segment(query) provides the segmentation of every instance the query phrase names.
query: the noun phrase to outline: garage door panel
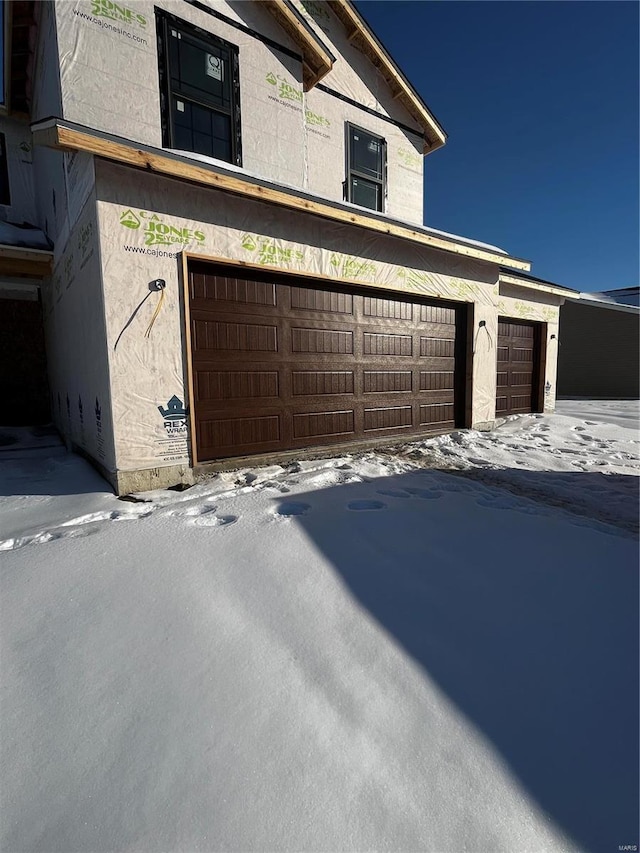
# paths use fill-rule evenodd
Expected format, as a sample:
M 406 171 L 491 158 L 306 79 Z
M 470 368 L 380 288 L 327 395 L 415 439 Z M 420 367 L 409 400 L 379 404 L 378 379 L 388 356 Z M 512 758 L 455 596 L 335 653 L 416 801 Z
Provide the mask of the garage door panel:
M 420 371 L 420 378 L 419 391 L 435 391 L 448 390 L 453 391 L 455 383 L 455 373 L 452 364 L 450 370 L 436 370 Z
M 419 405 L 419 422 L 421 426 L 426 426 L 453 427 L 455 423 L 454 403 L 450 402 L 430 402 Z
M 203 274 L 197 269 L 190 279 L 193 383 L 197 454 L 199 462 L 222 457 L 305 447 L 379 436 L 444 429 L 454 426 L 455 390 L 460 384 L 461 358 L 456 373 L 456 326 L 461 320 L 455 308 L 381 294 L 372 294 L 327 282 L 327 287 L 313 284 L 289 284 L 285 277 L 259 273 L 249 275 L 237 269 L 238 280 L 232 275 Z
M 413 391 L 413 372 L 410 370 L 363 370 L 363 385 L 362 392 L 365 394 L 373 394 L 378 395 L 383 394 L 409 392 Z
M 354 409 L 321 412 L 303 412 L 293 414 L 293 439 L 325 438 L 331 436 L 348 436 L 354 434 Z
M 441 338 L 432 336 L 428 337 L 421 335 L 419 343 L 420 349 L 419 353 L 421 358 L 453 359 L 455 355 L 455 337 L 451 337 Z
M 230 302 L 266 306 L 276 306 L 276 285 L 272 283 L 224 276 L 209 276 L 201 274 L 194 274 L 190 281 L 191 299 L 195 302 L 203 299 L 208 305 L 211 301 Z
M 532 364 L 534 356 L 533 349 L 531 348 L 525 348 L 514 346 L 511 350 L 511 361 L 518 363 L 527 363 Z
M 303 287 L 287 287 L 286 289 L 289 293 L 289 305 L 293 311 L 317 312 L 325 313 L 353 315 L 353 295 L 349 294 Z
M 278 348 L 278 335 L 276 326 L 253 323 L 231 322 L 208 320 L 195 320 L 192 326 L 195 347 L 200 352 L 208 351 L 277 352 Z
M 355 389 L 354 376 L 354 370 L 341 370 L 291 370 L 291 394 L 295 397 L 300 397 L 353 394 Z
M 354 354 L 354 335 L 353 331 L 321 328 L 310 328 L 308 325 L 304 327 L 291 327 L 291 353 L 314 355 L 322 354 L 329 355 L 337 355 Z
M 447 325 L 455 327 L 456 321 L 456 309 L 449 307 L 445 307 L 438 305 L 420 305 L 420 319 L 421 323 L 431 323 L 439 325 Z
M 414 426 L 413 412 L 413 408 L 411 404 L 404 405 L 369 407 L 364 407 L 364 431 L 368 433 L 375 431 L 383 431 L 408 429 Z
M 412 303 L 402 300 L 366 296 L 362 298 L 362 314 L 364 318 L 370 318 L 411 321 L 413 318 L 413 307 Z
M 252 415 L 232 417 L 211 417 L 198 421 L 198 439 L 200 448 L 215 448 L 223 451 L 228 449 L 260 447 L 272 444 L 279 444 L 281 440 L 281 416 L 277 414 L 265 414 L 260 416 Z
M 194 387 L 197 401 L 222 401 L 231 400 L 277 398 L 279 394 L 280 383 L 279 372 L 275 370 L 239 370 L 201 369 L 197 372 Z
M 413 336 L 410 334 L 397 334 L 378 332 L 364 332 L 362 335 L 362 341 L 363 347 L 362 351 L 365 356 L 386 356 L 409 357 L 413 356 Z

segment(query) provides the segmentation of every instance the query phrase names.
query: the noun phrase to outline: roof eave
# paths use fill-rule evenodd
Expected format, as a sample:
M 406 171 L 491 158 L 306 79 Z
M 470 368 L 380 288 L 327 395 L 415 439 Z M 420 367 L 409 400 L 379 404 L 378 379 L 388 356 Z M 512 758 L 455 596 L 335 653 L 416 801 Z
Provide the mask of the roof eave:
M 576 296 L 577 292 L 575 290 L 551 283 L 519 276 L 515 273 L 509 271 L 503 272 L 501 269 L 499 277 L 499 282 L 519 287 L 547 293 L 567 298 L 571 296 Z
M 303 87 L 306 92 L 312 89 L 332 69 L 335 58 L 291 3 L 286 0 L 262 0 L 261 5 L 269 11 L 280 25 L 300 48 L 303 59 Z
M 105 159 L 149 172 L 224 191 L 250 199 L 279 206 L 390 236 L 400 238 L 412 243 L 481 261 L 525 271 L 530 270 L 530 262 L 491 250 L 426 232 L 404 223 L 364 209 L 356 209 L 343 203 L 322 198 L 236 171 L 228 171 L 216 164 L 197 162 L 185 155 L 137 143 L 83 126 L 75 125 L 62 119 L 53 118 L 31 125 L 34 144 L 64 151 L 83 151 Z
M 395 99 L 403 105 L 422 129 L 425 137 L 423 152 L 426 155 L 444 146 L 447 140 L 447 134 L 383 46 L 349 0 L 328 0 L 329 6 L 345 27 L 350 41 L 362 51 L 379 70 L 391 88 Z

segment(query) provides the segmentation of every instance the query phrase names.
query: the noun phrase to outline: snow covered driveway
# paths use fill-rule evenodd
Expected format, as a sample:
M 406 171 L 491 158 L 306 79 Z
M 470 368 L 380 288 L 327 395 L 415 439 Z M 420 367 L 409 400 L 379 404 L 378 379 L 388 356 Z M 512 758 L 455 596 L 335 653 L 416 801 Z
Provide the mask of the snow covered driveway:
M 459 433 L 382 453 L 228 473 L 181 493 L 153 492 L 138 504 L 119 501 L 104 489 L 99 478 L 76 456 L 3 462 L 4 497 L 0 498 L 2 702 L 2 851 L 174 851 L 279 850 L 500 851 L 617 850 L 618 845 L 637 844 L 638 557 L 631 516 L 637 515 L 638 429 L 579 413 L 511 420 L 493 434 Z M 453 470 L 429 470 L 431 461 Z M 478 479 L 501 475 L 501 484 Z

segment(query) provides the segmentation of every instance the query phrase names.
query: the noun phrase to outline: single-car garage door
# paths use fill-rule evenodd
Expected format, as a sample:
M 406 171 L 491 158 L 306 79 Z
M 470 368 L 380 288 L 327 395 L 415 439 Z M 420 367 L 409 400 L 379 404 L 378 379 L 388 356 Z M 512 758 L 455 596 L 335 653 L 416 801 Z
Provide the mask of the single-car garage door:
M 428 431 L 442 431 L 464 423 L 464 307 L 419 300 L 307 279 L 191 261 L 189 267 L 189 303 L 195 436 L 197 462 L 237 456 Z
M 537 323 L 501 318 L 498 324 L 496 417 L 501 416 L 539 411 L 539 381 L 541 334 L 541 324 Z

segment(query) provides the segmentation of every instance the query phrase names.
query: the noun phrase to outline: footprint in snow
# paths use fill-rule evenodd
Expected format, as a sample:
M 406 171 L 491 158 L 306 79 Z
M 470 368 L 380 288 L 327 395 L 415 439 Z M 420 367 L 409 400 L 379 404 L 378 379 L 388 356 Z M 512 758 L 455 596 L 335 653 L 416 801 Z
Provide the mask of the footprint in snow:
M 535 516 L 548 516 L 552 515 L 551 511 L 539 505 L 520 502 L 516 499 L 507 497 L 487 497 L 476 500 L 477 505 L 483 507 L 490 509 L 508 510 L 520 513 L 521 514 Z
M 202 516 L 214 512 L 218 507 L 214 505 L 204 505 L 200 504 L 191 507 L 169 510 L 166 513 L 167 516 L 179 518 L 192 518 Z
M 377 494 L 388 497 L 399 498 L 409 499 L 411 496 L 408 491 L 403 489 L 383 489 L 377 491 Z
M 22 537 L 16 537 L 0 541 L 0 552 L 18 550 L 29 545 L 35 545 L 72 538 L 82 538 L 97 533 L 100 528 L 94 527 L 68 527 L 64 529 L 59 528 Z
M 356 500 L 347 504 L 347 509 L 353 511 L 362 511 L 381 510 L 386 508 L 386 504 L 380 501 L 372 500 Z
M 217 516 L 209 513 L 198 516 L 192 519 L 191 524 L 196 526 L 217 527 L 232 525 L 238 521 L 238 517 L 234 515 Z
M 283 518 L 305 515 L 311 508 L 309 504 L 301 502 L 284 502 L 279 505 L 275 511 L 275 515 Z
M 406 489 L 412 496 L 422 500 L 434 500 L 442 497 L 443 492 L 434 489 L 414 488 Z
M 290 489 L 286 486 L 282 484 L 272 481 L 267 481 L 262 484 L 263 488 L 271 488 L 276 490 L 282 493 L 289 493 Z
M 104 521 L 125 521 L 136 520 L 140 518 L 145 518 L 152 514 L 153 510 L 148 508 L 137 511 L 133 510 L 128 512 L 119 510 L 98 512 L 89 514 L 75 518 L 61 524 L 60 527 L 74 527 Z

